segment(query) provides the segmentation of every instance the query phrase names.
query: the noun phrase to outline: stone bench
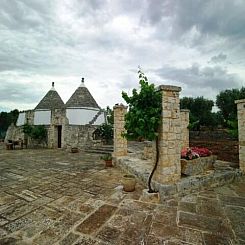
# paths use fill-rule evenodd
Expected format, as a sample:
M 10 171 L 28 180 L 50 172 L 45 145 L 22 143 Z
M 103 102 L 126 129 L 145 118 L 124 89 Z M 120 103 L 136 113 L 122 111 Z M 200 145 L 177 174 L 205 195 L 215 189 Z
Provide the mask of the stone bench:
M 6 143 L 6 150 L 13 150 L 13 143 Z

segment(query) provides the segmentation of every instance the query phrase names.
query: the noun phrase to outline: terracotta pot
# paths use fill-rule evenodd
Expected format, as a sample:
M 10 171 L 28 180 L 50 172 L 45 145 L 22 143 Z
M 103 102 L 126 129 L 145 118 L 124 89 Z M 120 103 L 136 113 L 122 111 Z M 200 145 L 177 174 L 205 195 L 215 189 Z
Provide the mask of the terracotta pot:
M 71 153 L 78 153 L 78 151 L 79 151 L 77 147 L 72 147 L 71 149 Z
M 134 176 L 132 175 L 124 175 L 122 181 L 123 186 L 123 190 L 127 192 L 131 192 L 135 190 L 136 180 Z
M 105 162 L 106 167 L 112 167 L 113 165 L 112 164 L 112 160 L 104 160 Z

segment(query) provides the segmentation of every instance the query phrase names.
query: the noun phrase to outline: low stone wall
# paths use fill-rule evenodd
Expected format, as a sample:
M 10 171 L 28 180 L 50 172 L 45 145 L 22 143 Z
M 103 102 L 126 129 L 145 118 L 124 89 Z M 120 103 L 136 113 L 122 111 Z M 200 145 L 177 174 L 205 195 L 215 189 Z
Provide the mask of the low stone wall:
M 236 141 L 237 139 L 231 136 L 226 129 L 218 129 L 220 130 L 216 130 L 192 131 L 189 132 L 190 139 L 195 140 L 193 139 L 201 140 L 199 139 L 206 140 L 212 140 L 210 141 L 217 140 L 221 141 L 226 140 L 234 140 Z
M 186 195 L 186 194 L 205 189 L 205 188 L 209 188 L 221 186 L 228 184 L 240 179 L 242 175 L 242 172 L 238 169 L 223 169 L 219 170 L 213 170 L 209 172 L 204 175 L 199 175 L 183 178 L 179 181 L 174 184 L 165 185 L 159 184 L 157 184 L 159 192 L 160 200 L 161 204 L 162 203 L 167 199 L 173 197 Z
M 163 203 L 168 199 L 178 196 L 182 196 L 192 192 L 198 191 L 206 188 L 222 186 L 237 180 L 242 176 L 241 170 L 234 168 L 230 167 L 230 163 L 226 162 L 216 161 L 214 165 L 214 169 L 206 171 L 205 173 L 193 176 L 182 177 L 181 179 L 174 183 L 168 183 L 164 184 L 153 181 L 152 182 L 153 189 L 159 192 L 160 202 Z M 136 176 L 137 180 L 144 184 L 146 188 L 148 179 L 153 167 L 151 160 L 144 160 L 132 157 L 130 155 L 126 157 L 117 157 L 117 166 L 126 172 L 132 174 Z M 220 163 L 221 164 L 215 164 Z
M 17 127 L 13 124 L 11 124 L 8 129 L 6 133 L 5 140 L 6 144 L 8 141 L 9 140 L 18 140 L 20 138 L 24 139 L 24 134 L 22 130 L 22 127 Z
M 208 170 L 213 168 L 213 165 L 217 157 L 213 155 L 212 156 L 204 157 L 197 158 L 192 160 L 181 159 L 181 173 L 185 175 L 190 176 L 201 174 Z
M 92 134 L 95 130 L 97 128 L 96 126 L 88 125 L 82 126 L 84 125 L 66 125 L 64 131 L 64 146 L 62 147 L 69 149 L 72 147 L 76 147 L 81 148 L 81 149 L 85 147 L 85 145 L 88 145 L 91 140 L 92 142 Z

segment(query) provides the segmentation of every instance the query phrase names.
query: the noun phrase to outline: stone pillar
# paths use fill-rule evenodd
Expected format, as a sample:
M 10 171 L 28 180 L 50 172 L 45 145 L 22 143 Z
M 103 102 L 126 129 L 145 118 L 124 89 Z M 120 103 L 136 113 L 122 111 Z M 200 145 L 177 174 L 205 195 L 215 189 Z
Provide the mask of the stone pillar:
M 49 128 L 48 126 L 48 133 L 47 131 L 48 137 L 48 148 L 52 149 L 55 148 L 54 140 L 55 136 L 55 127 L 52 123 Z
M 236 100 L 235 102 L 237 105 L 238 127 L 239 143 L 239 165 L 241 170 L 245 173 L 245 99 L 241 99 L 243 100 Z
M 116 105 L 113 107 L 114 113 L 114 150 L 113 155 L 114 157 L 125 156 L 127 155 L 127 142 L 126 138 L 122 137 L 122 133 L 126 130 L 124 129 L 125 119 L 124 119 L 127 109 L 127 107 L 121 104 L 122 105 Z
M 162 94 L 162 117 L 160 126 L 159 131 L 159 161 L 158 166 L 154 175 L 154 180 L 160 183 L 173 183 L 180 179 L 181 175 L 181 166 L 180 159 L 181 153 L 181 130 L 179 97 L 180 87 L 165 85 L 161 85 L 159 88 Z
M 180 110 L 181 126 L 181 148 L 185 148 L 189 147 L 189 131 L 188 127 L 189 123 L 189 112 L 191 112 L 187 109 L 182 109 Z

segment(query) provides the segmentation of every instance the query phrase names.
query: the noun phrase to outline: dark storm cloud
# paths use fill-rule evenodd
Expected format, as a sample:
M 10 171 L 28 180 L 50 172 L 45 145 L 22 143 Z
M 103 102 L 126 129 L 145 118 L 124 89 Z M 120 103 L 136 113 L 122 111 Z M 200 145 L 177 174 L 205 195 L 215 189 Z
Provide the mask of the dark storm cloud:
M 207 67 L 201 67 L 197 64 L 194 64 L 190 67 L 186 68 L 168 67 L 164 67 L 155 71 L 161 78 L 162 80 L 181 83 L 185 85 L 189 88 L 193 90 L 200 88 L 204 88 L 204 87 L 212 89 L 216 91 L 222 90 L 228 88 L 232 88 L 241 86 L 241 80 L 238 75 L 226 72 L 228 71 L 219 66 L 211 67 L 205 66 Z
M 244 1 L 238 0 L 231 1 L 229 0 L 214 0 L 204 1 L 200 0 L 182 1 L 179 0 L 177 10 L 175 21 L 175 25 L 177 26 L 179 31 L 185 32 L 190 29 L 195 25 L 202 34 L 211 35 L 217 35 L 227 37 L 232 36 L 244 38 L 245 34 L 244 26 L 245 22 L 245 15 L 243 14 L 245 10 L 245 6 Z
M 148 77 L 156 78 L 160 77 L 165 81 L 182 83 L 188 91 L 201 91 L 205 95 L 209 91 L 198 89 L 205 87 L 217 90 L 243 85 L 239 76 L 244 77 L 245 21 L 245 2 L 241 0 L 209 0 L 205 1 L 197 0 L 86 0 L 0 0 L 0 101 L 22 103 L 37 102 L 40 98 L 40 94 L 45 94 L 49 82 L 59 80 L 63 85 L 61 93 L 66 94 L 67 79 L 83 76 L 90 78 L 94 83 L 94 89 L 105 103 L 110 103 L 111 99 L 106 101 L 106 90 L 111 89 L 119 91 L 114 97 L 120 96 L 120 91 L 130 89 L 137 86 L 137 65 L 142 65 Z M 39 87 L 40 83 L 34 81 L 36 77 L 43 82 L 43 87 L 39 91 L 34 88 Z M 32 88 L 26 87 L 25 83 L 33 81 Z
M 228 0 L 180 0 L 150 1 L 147 1 L 147 10 L 144 14 L 144 21 L 147 21 L 153 25 L 155 25 L 156 31 L 155 35 L 159 38 L 170 38 L 176 42 L 183 42 L 182 38 L 184 38 L 188 35 L 190 36 L 193 31 L 197 34 L 189 44 L 190 46 L 209 45 L 209 41 L 218 40 L 218 38 L 225 38 L 226 41 L 235 45 L 244 47 L 245 41 L 245 4 L 243 0 L 236 0 L 232 1 Z
M 146 10 L 141 19 L 143 22 L 148 20 L 151 24 L 156 24 L 162 21 L 166 21 L 167 18 L 173 18 L 173 12 L 176 7 L 176 1 L 169 0 L 161 1 L 163 0 L 158 0 L 152 1 L 148 0 L 147 2 L 147 6 Z
M 219 55 L 211 57 L 210 63 L 219 63 L 226 60 L 227 59 L 227 55 L 226 55 L 222 53 L 219 54 Z
M 32 29 L 37 28 L 44 24 L 44 22 L 50 20 L 49 13 L 50 6 L 49 1 L 43 0 L 45 1 L 40 1 L 24 0 L 20 1 L 16 0 L 0 0 L 0 25 L 4 28 L 19 30 L 27 29 L 32 28 Z
M 1 77 L 0 82 L 1 86 L 0 93 L 0 101 L 3 102 L 9 102 L 18 104 L 25 103 L 34 103 L 39 101 L 36 101 L 40 98 L 40 94 L 42 94 L 40 88 L 36 88 L 30 84 L 31 85 L 25 84 L 21 84 L 17 81 L 12 81 L 11 83 L 9 80 L 7 84 Z

